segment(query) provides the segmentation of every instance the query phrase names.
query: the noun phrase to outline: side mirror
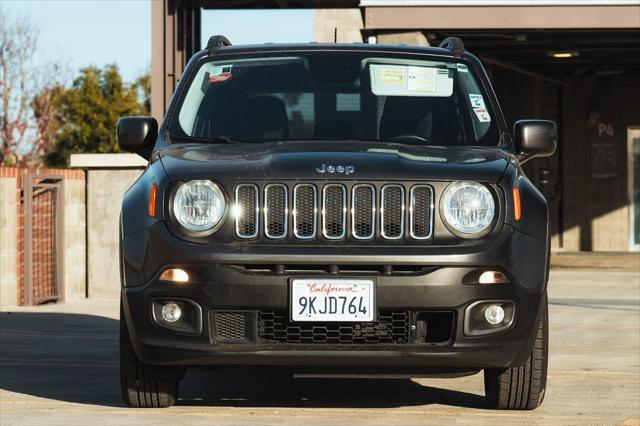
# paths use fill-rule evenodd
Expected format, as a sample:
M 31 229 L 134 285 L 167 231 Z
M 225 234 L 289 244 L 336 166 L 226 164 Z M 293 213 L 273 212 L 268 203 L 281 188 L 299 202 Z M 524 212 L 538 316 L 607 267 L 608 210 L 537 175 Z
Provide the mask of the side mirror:
M 158 123 L 153 117 L 132 116 L 134 117 L 124 117 L 119 119 L 117 125 L 117 140 L 120 147 L 123 151 L 135 153 L 148 160 L 158 135 Z
M 532 158 L 550 156 L 555 152 L 557 141 L 557 129 L 556 125 L 553 121 L 543 120 L 519 120 L 514 125 L 514 132 L 516 152 L 522 163 Z

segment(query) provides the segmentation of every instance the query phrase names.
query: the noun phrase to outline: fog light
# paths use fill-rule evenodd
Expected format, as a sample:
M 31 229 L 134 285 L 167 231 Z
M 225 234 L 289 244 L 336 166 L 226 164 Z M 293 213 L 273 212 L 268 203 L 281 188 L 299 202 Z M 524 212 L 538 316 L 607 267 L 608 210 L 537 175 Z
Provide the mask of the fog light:
M 498 284 L 507 283 L 508 279 L 504 273 L 497 271 L 485 271 L 480 275 L 479 280 L 479 284 Z
M 496 325 L 500 324 L 504 320 L 505 314 L 504 309 L 499 305 L 489 305 L 485 310 L 484 315 L 485 319 L 489 324 Z
M 180 319 L 182 315 L 182 310 L 180 306 L 176 303 L 172 302 L 167 302 L 163 307 L 161 312 L 164 320 L 170 323 L 174 323 Z
M 162 272 L 160 276 L 160 280 L 178 282 L 189 282 L 189 275 L 185 270 L 177 268 L 170 268 L 172 269 L 167 269 Z

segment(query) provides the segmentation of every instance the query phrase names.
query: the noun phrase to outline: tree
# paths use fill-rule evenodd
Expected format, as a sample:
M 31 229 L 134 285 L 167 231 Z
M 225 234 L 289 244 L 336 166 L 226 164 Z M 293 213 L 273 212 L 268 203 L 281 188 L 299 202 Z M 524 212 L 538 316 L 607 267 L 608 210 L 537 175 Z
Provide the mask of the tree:
M 33 112 L 37 133 L 37 135 L 32 147 L 30 158 L 34 163 L 41 163 L 53 153 L 56 147 L 58 133 L 60 128 L 60 123 L 57 114 L 57 105 L 58 101 L 65 88 L 61 85 L 55 85 L 55 86 L 43 88 L 33 99 L 31 105 Z
M 32 124 L 29 106 L 34 92 L 31 63 L 36 49 L 36 35 L 34 27 L 27 18 L 17 18 L 13 19 L 0 10 L 2 17 L 0 27 L 0 91 L 1 95 L 0 116 L 0 163 L 16 163 L 20 154 L 19 149 L 24 141 Z
M 120 117 L 128 115 L 141 115 L 148 114 L 145 105 L 138 100 L 139 90 L 144 91 L 144 78 L 131 85 L 125 85 L 117 67 L 114 63 L 102 69 L 94 67 L 88 67 L 81 70 L 80 76 L 75 79 L 71 87 L 63 91 L 56 99 L 56 106 L 60 128 L 56 149 L 48 158 L 48 164 L 65 166 L 71 153 L 110 153 L 119 151 L 115 135 L 115 129 L 117 121 Z

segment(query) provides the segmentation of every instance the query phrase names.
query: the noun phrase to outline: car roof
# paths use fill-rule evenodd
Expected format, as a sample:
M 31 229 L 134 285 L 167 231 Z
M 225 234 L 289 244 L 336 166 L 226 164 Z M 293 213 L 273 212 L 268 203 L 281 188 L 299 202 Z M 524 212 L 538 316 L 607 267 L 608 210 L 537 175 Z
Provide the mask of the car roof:
M 409 46 L 403 45 L 372 44 L 362 43 L 312 43 L 272 43 L 241 45 L 233 45 L 220 47 L 215 51 L 218 54 L 253 53 L 287 51 L 349 51 L 399 53 L 412 54 L 424 54 L 449 57 L 455 56 L 452 51 L 448 49 L 437 47 Z

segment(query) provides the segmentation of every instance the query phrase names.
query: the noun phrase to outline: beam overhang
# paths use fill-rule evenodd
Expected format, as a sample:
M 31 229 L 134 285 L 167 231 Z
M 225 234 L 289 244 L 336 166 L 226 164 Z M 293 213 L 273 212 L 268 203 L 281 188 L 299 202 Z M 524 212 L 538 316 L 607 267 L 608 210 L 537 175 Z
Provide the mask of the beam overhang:
M 360 4 L 365 10 L 365 30 L 402 30 L 419 28 L 434 30 L 466 29 L 471 30 L 494 29 L 636 29 L 640 27 L 640 4 L 632 5 L 620 5 L 598 6 L 591 5 L 533 6 L 392 6 L 381 6 L 382 2 L 376 3 L 375 7 L 365 6 L 375 3 L 370 0 Z

